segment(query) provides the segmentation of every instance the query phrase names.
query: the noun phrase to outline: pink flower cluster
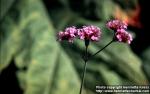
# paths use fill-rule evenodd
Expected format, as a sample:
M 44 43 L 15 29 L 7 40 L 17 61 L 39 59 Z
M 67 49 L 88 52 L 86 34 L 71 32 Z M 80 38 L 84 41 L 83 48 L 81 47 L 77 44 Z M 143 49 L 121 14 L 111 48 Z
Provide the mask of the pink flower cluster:
M 72 26 L 74 27 L 69 27 L 64 30 L 64 32 L 62 32 L 62 31 L 58 33 L 58 39 L 59 41 L 66 40 L 70 42 L 74 42 L 73 41 L 75 37 L 79 37 L 81 40 L 85 40 L 98 41 L 100 37 L 101 33 L 101 32 L 100 28 L 96 26 L 91 25 L 89 26 L 83 26 L 83 28 L 76 29 L 76 27 Z
M 119 20 L 113 20 L 109 21 L 106 25 L 107 27 L 115 31 L 115 32 L 119 29 L 127 29 L 127 24 L 126 23 Z
M 127 32 L 123 29 L 118 29 L 115 35 L 118 41 L 121 42 L 127 43 L 130 44 L 133 39 L 132 38 L 131 34 Z
M 113 30 L 114 30 L 115 34 L 115 36 L 114 36 L 117 41 L 126 43 L 130 44 L 133 39 L 131 34 L 130 33 L 126 31 L 127 27 L 127 24 L 119 20 L 111 20 L 113 21 L 109 21 L 106 25 L 107 27 Z
M 83 28 L 78 30 L 78 35 L 81 40 L 88 40 L 95 41 L 99 41 L 101 35 L 101 31 L 100 28 L 96 26 L 91 25 L 89 26 L 83 26 Z
M 75 37 L 76 37 L 77 31 L 76 27 L 72 26 L 73 27 L 69 27 L 64 30 L 64 32 L 62 32 L 62 31 L 58 33 L 58 39 L 59 41 L 66 40 L 72 43 Z

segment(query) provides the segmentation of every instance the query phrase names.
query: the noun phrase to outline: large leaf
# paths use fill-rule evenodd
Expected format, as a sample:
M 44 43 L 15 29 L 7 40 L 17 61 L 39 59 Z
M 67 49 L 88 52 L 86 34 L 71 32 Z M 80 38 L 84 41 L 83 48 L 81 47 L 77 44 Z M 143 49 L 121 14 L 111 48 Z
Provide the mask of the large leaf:
M 10 62 L 11 59 L 15 59 L 16 65 L 19 69 L 17 73 L 18 78 L 20 82 L 20 85 L 24 91 L 25 94 L 58 94 L 62 92 L 61 94 L 75 94 L 80 91 L 79 90 L 80 82 L 77 75 L 76 71 L 73 66 L 72 67 L 71 61 L 67 56 L 65 52 L 61 51 L 61 47 L 57 43 L 54 31 L 54 29 L 51 22 L 48 18 L 45 10 L 42 3 L 38 0 L 29 0 L 23 1 L 23 0 L 17 2 L 13 10 L 4 18 L 4 22 L 2 24 L 2 29 L 3 31 L 1 35 L 1 58 L 2 62 L 0 64 L 1 68 L 0 66 L 1 71 L 6 67 L 7 67 Z M 13 16 L 10 14 L 14 14 L 14 13 L 18 15 L 18 17 Z
M 22 33 L 19 31 L 22 29 L 18 28 L 17 24 L 14 24 L 14 21 L 12 17 L 10 16 L 5 18 L 7 19 L 2 23 L 1 27 L 1 31 L 2 31 L 0 35 L 0 62 L 1 60 L 0 65 L 0 72 L 6 67 L 7 67 L 10 62 L 12 58 L 15 54 L 20 48 L 19 47 L 20 44 L 22 44 Z

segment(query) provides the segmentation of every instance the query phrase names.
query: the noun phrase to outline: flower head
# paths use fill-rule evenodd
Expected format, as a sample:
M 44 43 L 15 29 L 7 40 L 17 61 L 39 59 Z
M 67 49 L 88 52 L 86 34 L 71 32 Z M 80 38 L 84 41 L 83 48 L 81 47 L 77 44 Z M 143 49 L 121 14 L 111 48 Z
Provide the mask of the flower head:
M 119 20 L 113 20 L 109 21 L 106 25 L 107 27 L 115 31 L 117 31 L 119 29 L 127 29 L 127 24 L 126 23 Z
M 66 28 L 64 32 L 62 32 L 62 31 L 58 33 L 58 39 L 59 41 L 66 40 L 70 42 L 74 42 L 73 41 L 77 34 L 77 30 L 76 27 L 73 26 L 71 27 Z
M 115 36 L 117 40 L 117 41 L 126 43 L 130 44 L 133 39 L 131 34 L 126 31 L 123 29 L 118 29 L 116 33 L 115 32 Z
M 101 31 L 99 27 L 91 25 L 89 26 L 83 26 L 83 28 L 82 29 L 78 29 L 78 35 L 81 40 L 85 40 L 98 41 L 101 35 Z

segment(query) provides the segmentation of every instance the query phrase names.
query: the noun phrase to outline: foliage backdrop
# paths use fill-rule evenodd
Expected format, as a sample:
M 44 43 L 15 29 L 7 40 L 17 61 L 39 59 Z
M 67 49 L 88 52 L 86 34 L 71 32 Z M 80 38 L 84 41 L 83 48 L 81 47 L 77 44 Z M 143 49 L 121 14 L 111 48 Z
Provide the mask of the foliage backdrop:
M 75 0 L 56 0 L 48 1 L 52 3 L 43 3 L 47 1 L 45 0 L 44 2 L 40 0 L 1 0 L 1 14 L 0 18 L 1 22 L 0 33 L 0 75 L 8 67 L 12 60 L 14 60 L 15 65 L 18 69 L 16 73 L 17 78 L 20 86 L 24 94 L 77 94 L 79 90 L 83 65 L 83 60 L 82 62 L 81 57 L 84 51 L 84 42 L 77 40 L 72 44 L 64 43 L 60 43 L 56 41 L 56 33 L 63 29 L 67 26 L 71 26 L 73 25 L 77 26 L 93 24 L 101 27 L 103 32 L 101 41 L 97 43 L 91 43 L 89 49 L 89 53 L 91 54 L 95 52 L 107 44 L 111 40 L 112 36 L 112 31 L 108 30 L 105 26 L 106 21 L 113 17 L 114 9 L 119 7 L 116 2 L 121 2 L 121 4 L 127 4 L 119 0 L 85 0 L 81 1 L 77 0 L 77 3 L 71 3 Z M 95 85 L 141 85 L 148 84 L 148 81 L 141 67 L 142 66 L 142 62 L 132 51 L 128 45 L 120 43 L 114 43 L 102 52 L 95 57 L 89 62 L 88 61 L 87 71 L 84 88 L 84 94 L 95 94 Z M 131 5 L 127 3 L 128 7 L 134 6 L 137 4 L 136 0 L 132 0 Z M 57 3 L 54 7 L 53 3 Z M 144 53 L 143 56 L 146 55 L 148 53 Z M 149 68 L 148 67 L 146 71 L 147 73 Z M 148 57 L 146 60 L 149 61 Z

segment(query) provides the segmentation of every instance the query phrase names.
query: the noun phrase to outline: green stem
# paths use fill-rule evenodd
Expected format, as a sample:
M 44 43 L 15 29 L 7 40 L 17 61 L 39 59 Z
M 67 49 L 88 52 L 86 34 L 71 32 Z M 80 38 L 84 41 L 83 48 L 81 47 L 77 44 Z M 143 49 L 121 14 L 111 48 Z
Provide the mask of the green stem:
M 114 39 L 112 40 L 105 46 L 101 49 L 91 56 L 90 57 L 88 60 L 90 59 L 96 55 L 103 50 L 113 42 L 114 42 Z
M 84 84 L 84 80 L 86 72 L 86 69 L 88 57 L 88 51 L 87 53 L 88 46 L 86 46 L 86 48 L 84 60 L 84 69 L 82 77 L 82 82 L 81 83 L 80 90 L 79 94 L 83 93 L 82 92 L 83 84 Z
M 82 76 L 82 80 L 80 89 L 80 93 L 79 94 L 83 93 L 82 92 L 82 88 L 84 83 L 85 74 L 86 72 L 86 68 L 87 62 L 85 62 L 84 67 L 84 71 Z

